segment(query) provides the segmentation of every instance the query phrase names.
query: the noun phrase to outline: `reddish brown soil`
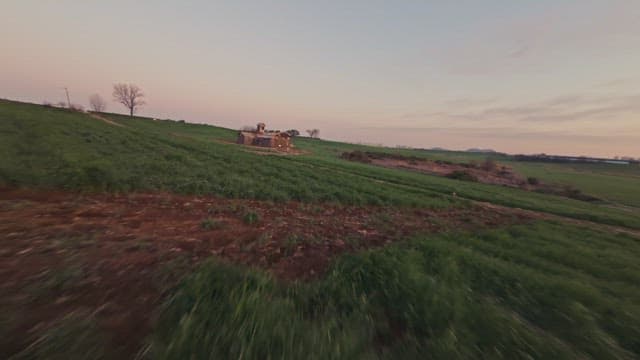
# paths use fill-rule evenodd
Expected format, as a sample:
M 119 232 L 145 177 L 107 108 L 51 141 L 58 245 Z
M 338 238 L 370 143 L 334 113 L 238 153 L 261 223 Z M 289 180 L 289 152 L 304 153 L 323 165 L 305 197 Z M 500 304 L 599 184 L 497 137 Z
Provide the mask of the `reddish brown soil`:
M 12 354 L 23 348 L 54 321 L 67 314 L 83 309 L 94 315 L 102 329 L 111 335 L 115 350 L 128 356 L 135 353 L 151 329 L 155 310 L 176 280 L 199 262 L 214 255 L 228 261 L 263 268 L 283 280 L 308 280 L 320 276 L 334 257 L 342 253 L 386 244 L 416 233 L 444 231 L 451 229 L 472 229 L 526 221 L 532 217 L 524 213 L 486 207 L 452 208 L 439 210 L 372 207 L 349 207 L 326 204 L 314 205 L 295 203 L 277 204 L 266 202 L 164 194 L 94 195 L 5 189 L 0 191 L 0 303 L 3 317 L 11 318 L 0 332 L 8 334 L 0 341 L 0 357 Z M 260 220 L 254 224 L 245 224 L 244 217 L 248 212 L 258 213 Z

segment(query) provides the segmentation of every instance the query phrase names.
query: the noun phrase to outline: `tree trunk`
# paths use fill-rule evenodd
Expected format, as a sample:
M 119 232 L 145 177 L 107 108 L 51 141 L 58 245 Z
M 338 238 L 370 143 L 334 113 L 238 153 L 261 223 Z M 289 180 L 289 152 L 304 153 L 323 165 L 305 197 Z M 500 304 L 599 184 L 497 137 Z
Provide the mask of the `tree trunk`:
M 133 112 L 134 110 L 132 106 L 130 109 L 130 114 L 131 118 L 133 116 Z

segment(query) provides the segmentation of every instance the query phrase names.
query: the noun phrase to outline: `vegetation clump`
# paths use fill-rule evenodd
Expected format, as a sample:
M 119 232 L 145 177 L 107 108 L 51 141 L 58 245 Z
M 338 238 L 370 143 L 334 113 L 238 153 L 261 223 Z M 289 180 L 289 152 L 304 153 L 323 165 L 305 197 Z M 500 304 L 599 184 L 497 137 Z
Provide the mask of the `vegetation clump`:
M 447 178 L 459 180 L 472 182 L 476 182 L 478 181 L 477 177 L 468 171 L 464 170 L 456 170 L 446 175 Z
M 542 193 L 562 196 L 580 201 L 591 202 L 602 201 L 598 198 L 584 193 L 581 190 L 569 185 L 563 186 L 550 184 L 552 185 L 546 185 L 538 186 L 535 191 Z
M 249 210 L 244 213 L 243 218 L 244 223 L 248 225 L 252 225 L 258 223 L 260 220 L 260 215 L 256 212 L 252 210 Z
M 365 163 L 369 163 L 372 161 L 371 160 L 366 152 L 358 151 L 354 151 L 350 152 L 344 152 L 341 156 L 341 158 L 351 161 L 355 161 Z
M 203 220 L 200 225 L 202 229 L 207 230 L 215 230 L 223 228 L 227 225 L 226 224 L 225 222 L 221 220 L 212 218 L 208 218 L 204 220 Z

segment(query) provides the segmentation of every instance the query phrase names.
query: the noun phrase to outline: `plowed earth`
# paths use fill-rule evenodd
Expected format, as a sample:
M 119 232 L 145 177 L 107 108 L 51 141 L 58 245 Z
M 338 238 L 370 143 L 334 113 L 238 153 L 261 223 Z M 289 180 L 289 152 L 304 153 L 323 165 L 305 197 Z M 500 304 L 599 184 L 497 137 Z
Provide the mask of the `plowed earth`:
M 232 262 L 265 269 L 284 281 L 300 280 L 307 281 L 321 276 L 333 258 L 341 253 L 384 245 L 413 234 L 490 227 L 529 221 L 533 216 L 524 212 L 476 205 L 438 210 L 378 207 L 352 207 L 329 204 L 275 203 L 246 200 L 174 195 L 163 193 L 118 195 L 112 194 L 83 194 L 12 189 L 0 189 L 0 306 L 7 319 L 0 319 L 0 357 L 6 357 L 23 349 L 54 322 L 67 314 L 81 310 L 89 312 L 110 337 L 115 349 L 126 357 L 134 355 L 152 328 L 155 311 L 173 284 L 202 260 L 214 256 Z

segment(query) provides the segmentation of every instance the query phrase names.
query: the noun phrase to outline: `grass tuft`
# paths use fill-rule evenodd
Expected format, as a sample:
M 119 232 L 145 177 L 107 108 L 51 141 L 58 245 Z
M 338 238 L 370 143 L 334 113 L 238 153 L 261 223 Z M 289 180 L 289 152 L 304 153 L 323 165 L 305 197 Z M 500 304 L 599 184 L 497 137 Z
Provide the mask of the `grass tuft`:
M 251 210 L 244 212 L 243 219 L 244 223 L 249 225 L 253 225 L 259 222 L 260 222 L 260 215 L 256 212 Z
M 218 219 L 211 218 L 207 218 L 201 222 L 200 227 L 205 230 L 216 230 L 224 228 L 227 224 L 223 221 Z

